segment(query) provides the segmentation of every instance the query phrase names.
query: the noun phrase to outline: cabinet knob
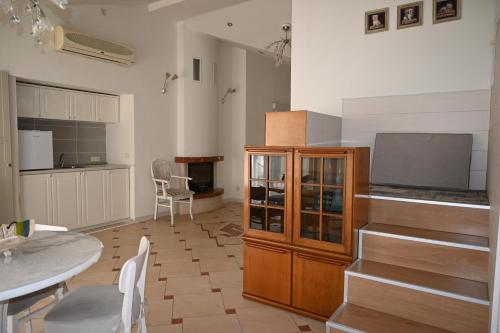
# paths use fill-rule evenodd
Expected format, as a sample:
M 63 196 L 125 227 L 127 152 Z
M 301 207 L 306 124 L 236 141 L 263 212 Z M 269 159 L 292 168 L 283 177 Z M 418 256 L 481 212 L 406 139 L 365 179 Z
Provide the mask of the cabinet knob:
M 12 163 L 8 163 L 8 167 L 12 167 Z

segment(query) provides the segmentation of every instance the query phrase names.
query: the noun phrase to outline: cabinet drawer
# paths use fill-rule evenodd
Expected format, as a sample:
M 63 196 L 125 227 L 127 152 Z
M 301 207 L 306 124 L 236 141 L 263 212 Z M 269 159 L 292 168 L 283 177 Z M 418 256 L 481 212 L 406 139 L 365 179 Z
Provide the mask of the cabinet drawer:
M 291 250 L 248 242 L 244 243 L 244 261 L 245 265 L 244 272 L 244 282 L 243 284 L 244 292 L 250 294 L 280 303 L 289 305 L 291 300 L 291 282 L 290 278 L 291 272 Z
M 294 252 L 293 257 L 292 293 L 292 306 L 327 317 L 334 313 L 342 302 L 343 297 L 344 271 L 348 264 L 346 263 L 319 256 Z

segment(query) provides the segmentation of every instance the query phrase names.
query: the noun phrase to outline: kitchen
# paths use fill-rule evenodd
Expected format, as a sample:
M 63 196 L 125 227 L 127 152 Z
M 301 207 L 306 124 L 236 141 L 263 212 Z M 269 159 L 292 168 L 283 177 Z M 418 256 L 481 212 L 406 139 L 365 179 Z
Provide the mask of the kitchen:
M 13 150 L 19 164 L 13 163 L 14 170 L 19 170 L 18 185 L 13 187 L 17 190 L 16 216 L 23 219 L 34 219 L 36 223 L 63 226 L 73 230 L 89 229 L 112 223 L 128 221 L 131 216 L 131 175 L 134 171 L 130 163 L 124 163 L 129 156 L 126 152 L 116 161 L 117 136 L 123 137 L 128 129 L 125 104 L 123 118 L 121 107 L 123 103 L 118 95 L 57 86 L 51 84 L 26 81 L 16 78 L 16 107 L 11 107 L 11 124 L 13 141 L 17 137 L 17 144 L 13 142 Z

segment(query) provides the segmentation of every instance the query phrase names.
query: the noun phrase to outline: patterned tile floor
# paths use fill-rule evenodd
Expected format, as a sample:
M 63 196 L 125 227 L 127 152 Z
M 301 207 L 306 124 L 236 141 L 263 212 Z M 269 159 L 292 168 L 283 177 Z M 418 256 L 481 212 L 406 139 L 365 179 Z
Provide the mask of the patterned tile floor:
M 211 333 L 241 332 L 248 333 L 274 333 L 325 332 L 324 323 L 245 299 L 241 296 L 243 272 L 242 245 L 218 245 L 215 239 L 209 237 L 207 231 L 203 231 L 200 223 L 209 223 L 216 219 L 223 221 L 236 215 L 241 216 L 241 206 L 232 204 L 212 213 L 195 215 L 196 225 L 184 216 L 176 217 L 176 225 L 172 228 L 166 218 L 123 226 L 93 233 L 105 245 L 100 261 L 68 282 L 69 290 L 85 285 L 93 285 L 117 283 L 120 268 L 127 259 L 136 254 L 140 238 L 145 235 L 151 240 L 152 245 L 147 274 L 146 295 L 148 302 L 147 324 L 149 333 L 192 333 L 196 332 Z M 43 321 L 36 318 L 33 322 L 33 332 L 43 332 Z

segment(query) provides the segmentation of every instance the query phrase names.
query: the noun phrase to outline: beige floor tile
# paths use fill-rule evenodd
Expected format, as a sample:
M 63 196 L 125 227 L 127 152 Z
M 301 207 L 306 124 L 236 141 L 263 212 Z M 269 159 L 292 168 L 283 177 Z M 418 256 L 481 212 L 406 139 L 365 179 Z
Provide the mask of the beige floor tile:
M 208 333 L 234 333 L 241 332 L 241 328 L 239 324 L 238 319 L 236 315 L 220 315 L 218 316 L 199 317 L 193 318 L 187 318 L 183 320 L 183 333 L 201 333 L 199 332 Z
M 211 292 L 211 288 L 209 278 L 208 276 L 188 276 L 184 277 L 172 277 L 168 279 L 166 286 L 165 295 L 173 295 L 190 294 L 207 293 Z
M 154 267 L 149 267 L 147 268 L 146 277 L 146 283 L 158 281 L 161 268 L 160 266 L 152 266 Z
M 148 300 L 148 309 L 146 315 L 146 322 L 148 326 L 171 325 L 172 314 L 173 300 Z
M 220 288 L 222 289 L 227 288 L 242 287 L 243 283 L 243 271 L 231 271 L 217 272 L 213 272 L 209 274 L 211 286 L 213 288 Z
M 170 240 L 166 241 L 162 241 L 154 242 L 153 246 L 152 247 L 152 251 L 158 252 L 167 249 L 185 249 L 185 242 L 181 242 L 177 240 Z
M 164 298 L 166 281 L 162 281 L 152 282 L 151 281 L 146 283 L 145 290 L 145 295 L 146 299 L 151 300 L 163 300 Z
M 194 259 L 198 259 L 202 260 L 207 259 L 223 259 L 228 258 L 228 256 L 224 248 L 220 247 L 212 248 L 205 248 L 193 247 L 192 250 L 192 256 Z
M 227 288 L 222 289 L 221 293 L 223 298 L 225 309 L 235 309 L 261 306 L 262 304 L 251 300 L 245 299 L 242 295 L 242 286 L 239 287 Z
M 164 325 L 160 326 L 151 326 L 147 327 L 147 332 L 150 333 L 183 333 L 183 329 L 182 325 Z
M 114 267 L 115 267 L 117 260 L 118 259 L 100 259 L 97 263 L 88 268 L 84 273 L 106 272 L 111 272 Z
M 156 256 L 156 263 L 170 263 L 170 262 L 182 260 L 183 261 L 191 261 L 192 259 L 191 251 L 187 251 L 183 248 L 180 248 L 176 249 L 164 249 L 160 250 Z
M 241 254 L 243 253 L 243 246 L 241 245 L 225 245 L 224 248 L 228 255 L 232 255 Z
M 201 272 L 198 262 L 193 262 L 191 260 L 187 261 L 177 261 L 165 264 L 161 264 L 160 278 L 180 276 L 199 276 Z
M 193 247 L 202 248 L 216 248 L 217 246 L 215 239 L 211 239 L 207 238 L 198 238 L 190 239 L 186 240 L 186 248 L 195 248 Z
M 239 266 L 234 258 L 226 258 L 220 259 L 208 259 L 200 260 L 200 268 L 202 272 L 216 272 L 227 271 L 240 270 L 240 266 Z
M 206 294 L 179 295 L 174 297 L 173 310 L 173 318 L 182 318 L 218 315 L 225 314 L 222 298 L 220 293 L 204 293 Z
M 86 273 L 84 272 L 69 281 L 68 286 L 70 289 L 74 289 L 76 287 L 94 285 L 111 285 L 114 281 L 118 274 L 118 272 L 102 272 Z
M 299 329 L 292 318 L 290 313 L 267 306 L 262 306 L 258 307 L 254 307 L 238 309 L 237 313 L 243 332 L 248 333 L 292 333 L 299 332 Z
M 243 267 L 244 264 L 243 255 L 241 252 L 240 254 L 236 254 L 234 255 L 234 259 L 235 259 L 239 267 Z
M 326 327 L 325 322 L 319 321 L 309 318 L 296 314 L 292 313 L 291 315 L 298 327 L 299 326 L 309 326 L 310 329 L 315 333 L 324 333 L 326 329 Z

